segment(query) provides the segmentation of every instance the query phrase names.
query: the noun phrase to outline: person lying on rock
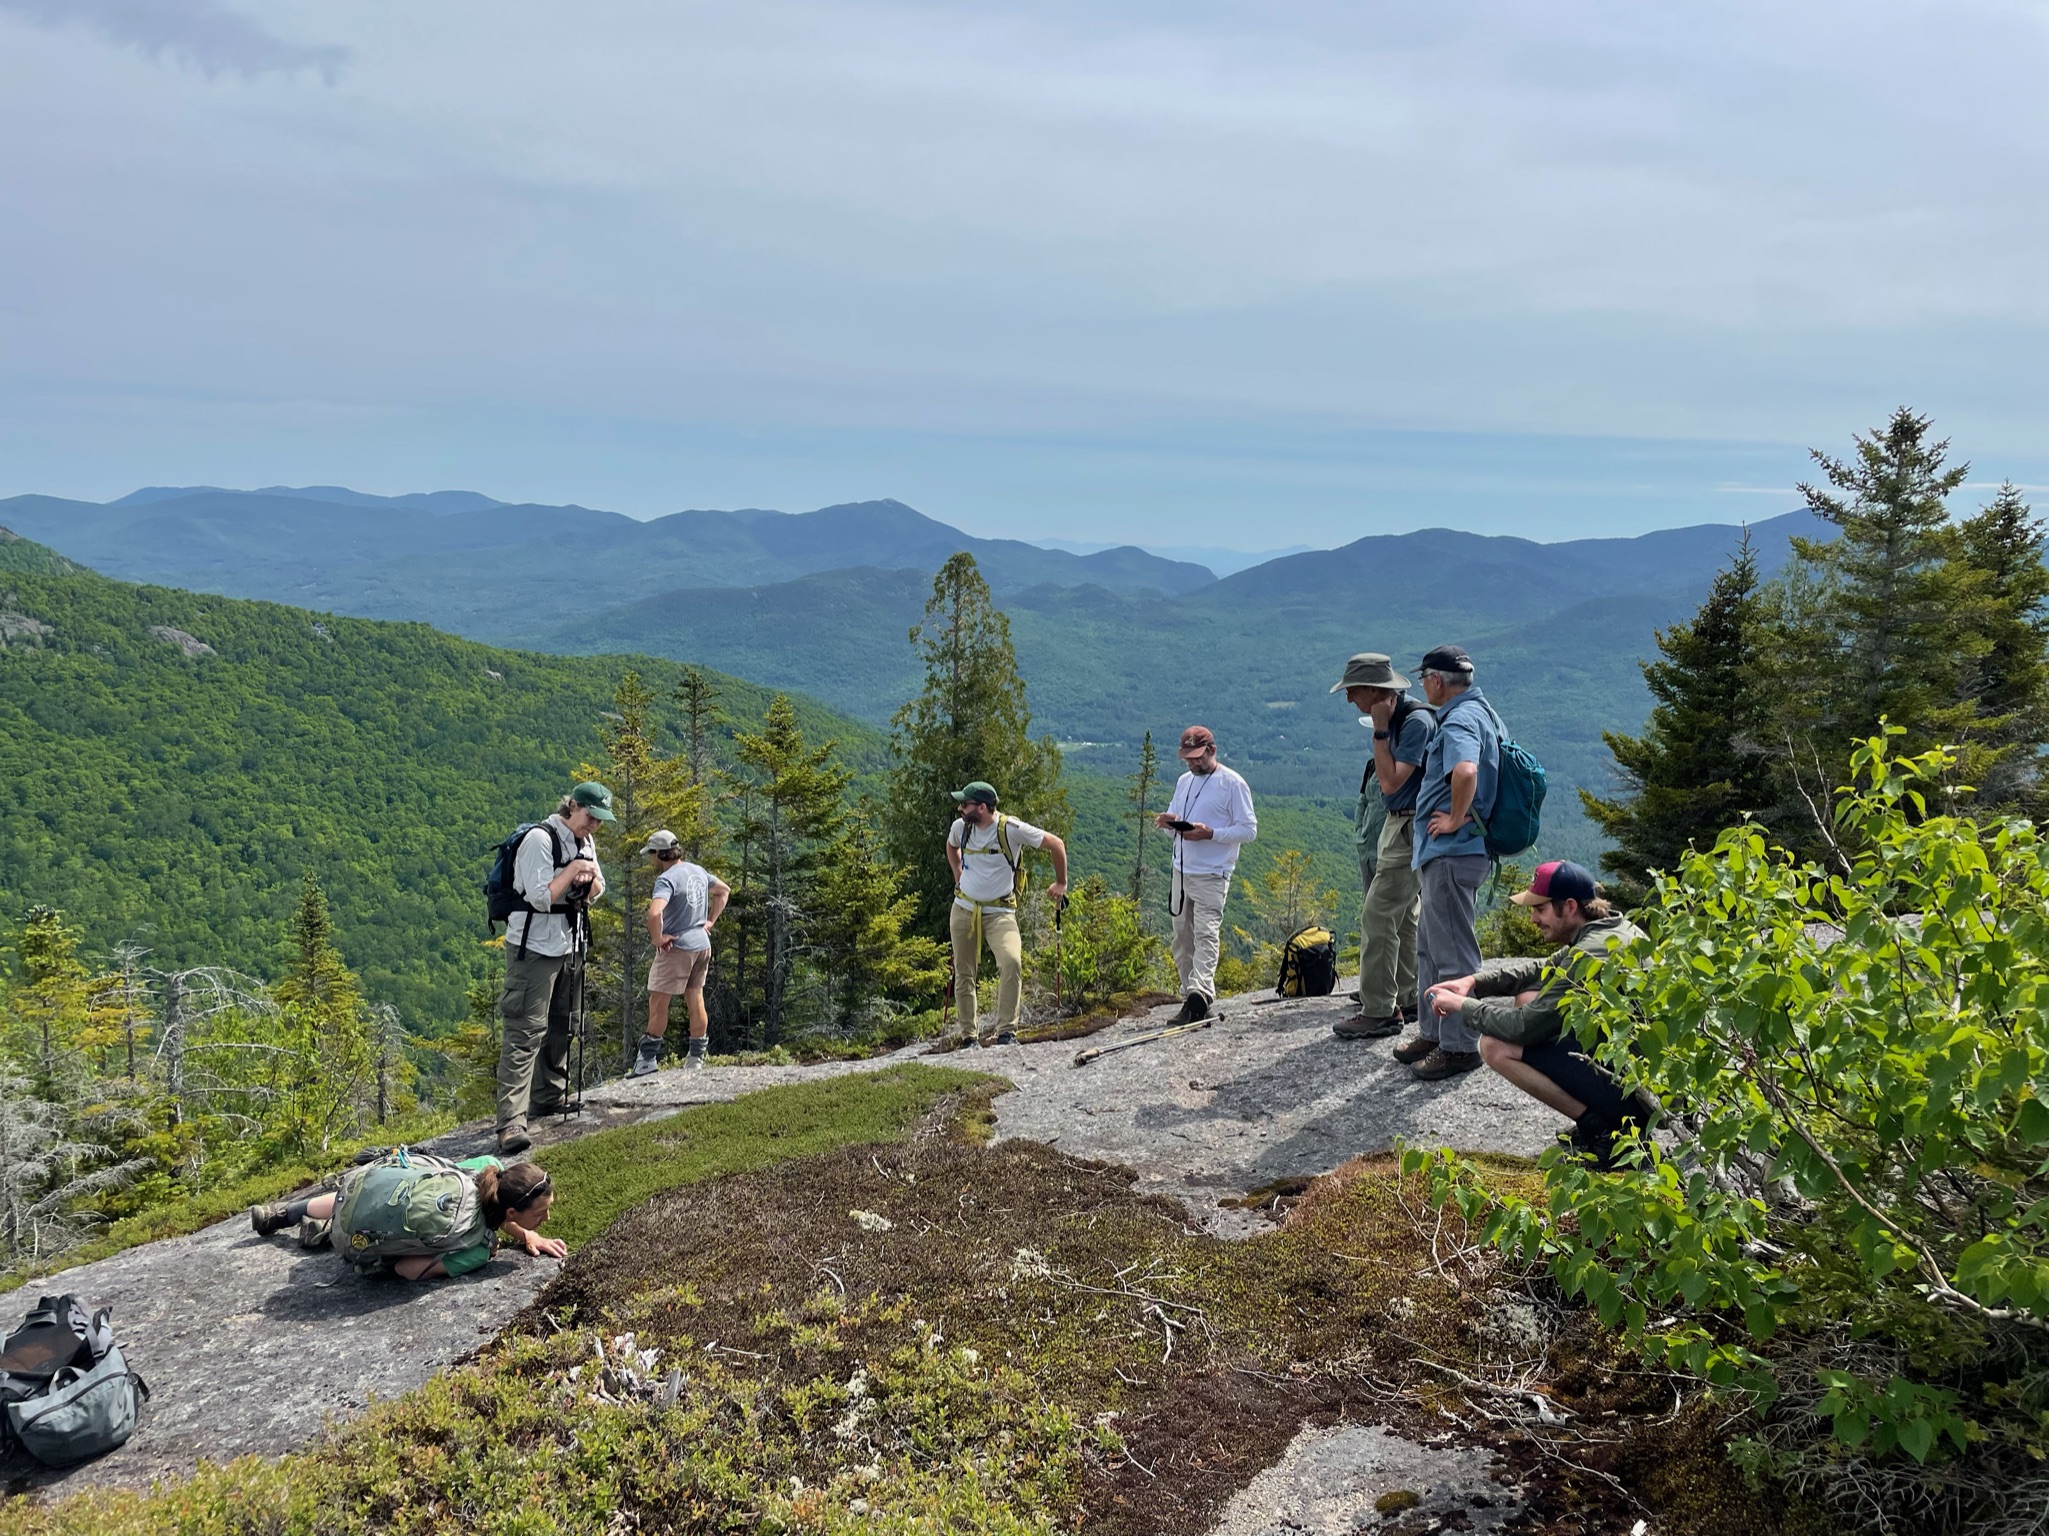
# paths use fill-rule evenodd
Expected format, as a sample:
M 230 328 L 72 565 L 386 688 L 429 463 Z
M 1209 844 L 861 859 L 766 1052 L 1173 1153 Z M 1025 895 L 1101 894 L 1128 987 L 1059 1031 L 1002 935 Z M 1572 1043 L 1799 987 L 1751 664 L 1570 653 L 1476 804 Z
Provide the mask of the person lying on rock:
M 403 1148 L 343 1174 L 338 1189 L 305 1199 L 252 1206 L 250 1214 L 254 1231 L 263 1237 L 302 1222 L 301 1244 L 316 1247 L 323 1227 L 338 1254 L 364 1274 L 387 1270 L 406 1280 L 455 1277 L 482 1267 L 496 1254 L 502 1236 L 535 1257 L 564 1258 L 567 1245 L 535 1231 L 547 1221 L 554 1197 L 550 1176 L 532 1162 L 505 1167 L 496 1157 L 481 1156 L 458 1163 Z
M 1529 888 L 1510 897 L 1526 909 L 1547 941 L 1563 946 L 1547 958 L 1514 957 L 1488 961 L 1475 973 L 1436 984 L 1425 995 L 1439 1016 L 1456 1014 L 1479 1036 L 1478 1049 L 1483 1063 L 1515 1086 L 1573 1121 L 1570 1145 L 1609 1167 L 1614 1140 L 1627 1125 L 1647 1126 L 1661 1109 L 1645 1089 L 1628 1093 L 1565 1032 L 1562 1005 L 1570 985 L 1567 971 L 1577 953 L 1602 957 L 1613 944 L 1641 936 L 1640 931 L 1599 897 L 1594 877 L 1576 862 L 1554 861 L 1538 865 Z

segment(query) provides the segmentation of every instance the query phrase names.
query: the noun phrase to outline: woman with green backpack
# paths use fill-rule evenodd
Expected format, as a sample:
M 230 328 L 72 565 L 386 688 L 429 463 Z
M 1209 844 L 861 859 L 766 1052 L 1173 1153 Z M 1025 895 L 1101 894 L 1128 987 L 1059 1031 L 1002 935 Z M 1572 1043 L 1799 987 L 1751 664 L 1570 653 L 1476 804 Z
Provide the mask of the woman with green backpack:
M 334 1193 L 251 1207 L 252 1228 L 266 1237 L 294 1223 L 329 1224 L 328 1236 L 338 1254 L 364 1274 L 389 1270 L 403 1280 L 455 1277 L 482 1267 L 494 1256 L 503 1238 L 535 1257 L 564 1258 L 567 1245 L 535 1232 L 547 1220 L 554 1198 L 550 1175 L 531 1162 L 506 1166 L 490 1155 L 454 1162 L 402 1147 L 344 1175 Z

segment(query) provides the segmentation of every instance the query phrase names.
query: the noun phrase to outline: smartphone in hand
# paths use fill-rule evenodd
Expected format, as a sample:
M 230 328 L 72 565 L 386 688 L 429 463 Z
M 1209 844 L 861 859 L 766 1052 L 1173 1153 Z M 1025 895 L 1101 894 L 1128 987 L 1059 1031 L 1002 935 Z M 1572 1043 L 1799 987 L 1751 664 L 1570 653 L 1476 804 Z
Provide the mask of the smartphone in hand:
M 1178 833 L 1186 833 L 1194 827 L 1195 823 L 1184 819 L 1170 819 L 1168 826 Z

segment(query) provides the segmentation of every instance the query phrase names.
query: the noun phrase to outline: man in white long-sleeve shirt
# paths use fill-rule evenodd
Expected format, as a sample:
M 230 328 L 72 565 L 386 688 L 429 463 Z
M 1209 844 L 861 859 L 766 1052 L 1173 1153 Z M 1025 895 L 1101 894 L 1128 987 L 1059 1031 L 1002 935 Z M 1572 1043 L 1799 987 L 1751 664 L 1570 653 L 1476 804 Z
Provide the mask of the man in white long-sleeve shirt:
M 1224 907 L 1240 847 L 1256 838 L 1257 826 L 1251 793 L 1244 777 L 1219 763 L 1213 733 L 1206 727 L 1194 724 L 1183 731 L 1178 752 L 1188 769 L 1179 779 L 1168 809 L 1156 816 L 1156 826 L 1175 835 L 1170 904 L 1172 923 L 1171 948 L 1185 1000 L 1175 1023 L 1195 1022 L 1207 1017 L 1215 996 L 1215 979 Z

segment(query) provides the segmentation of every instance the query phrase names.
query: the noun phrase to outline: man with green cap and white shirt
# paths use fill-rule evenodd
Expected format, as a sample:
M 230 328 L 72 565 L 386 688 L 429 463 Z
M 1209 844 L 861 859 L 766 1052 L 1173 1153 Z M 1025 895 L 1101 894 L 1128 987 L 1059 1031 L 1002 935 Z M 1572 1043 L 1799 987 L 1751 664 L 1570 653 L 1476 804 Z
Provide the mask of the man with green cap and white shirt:
M 609 790 L 596 782 L 583 782 L 563 797 L 553 815 L 529 829 L 515 854 L 513 886 L 523 905 L 507 918 L 505 983 L 500 1006 L 503 1029 L 496 1084 L 496 1116 L 499 1152 L 513 1154 L 529 1149 L 528 1116 L 556 1113 L 569 1098 L 568 1067 L 577 966 L 587 945 L 586 908 L 603 895 L 605 887 L 593 839 L 598 825 L 615 821 Z
M 1064 842 L 1057 835 L 999 812 L 997 791 L 985 781 L 974 781 L 951 794 L 959 812 L 947 835 L 947 855 L 956 886 L 950 919 L 955 997 L 965 1038 L 986 1046 L 1014 1043 L 1021 999 L 1022 949 L 1016 914 L 1019 866 L 1025 850 L 1043 847 L 1052 857 L 1056 877 L 1047 894 L 1058 903 L 1067 892 L 1067 857 Z M 997 1019 L 994 1031 L 984 1034 L 978 1028 L 976 982 L 981 944 L 985 938 L 999 970 Z

